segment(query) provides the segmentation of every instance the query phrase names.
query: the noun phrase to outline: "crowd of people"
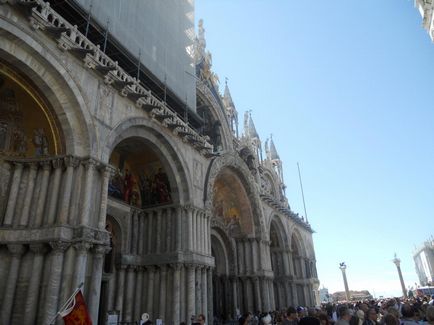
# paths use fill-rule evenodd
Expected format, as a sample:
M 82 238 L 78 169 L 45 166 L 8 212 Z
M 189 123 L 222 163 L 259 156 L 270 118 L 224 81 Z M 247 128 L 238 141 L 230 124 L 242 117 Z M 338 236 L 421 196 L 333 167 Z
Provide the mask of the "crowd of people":
M 289 325 L 434 325 L 434 295 L 430 297 L 404 299 L 396 298 L 376 300 L 369 300 L 354 302 L 329 303 L 323 304 L 314 308 L 294 307 L 287 308 L 287 310 L 264 313 L 248 313 L 239 317 L 238 321 L 231 322 L 240 325 L 266 325 L 270 324 Z

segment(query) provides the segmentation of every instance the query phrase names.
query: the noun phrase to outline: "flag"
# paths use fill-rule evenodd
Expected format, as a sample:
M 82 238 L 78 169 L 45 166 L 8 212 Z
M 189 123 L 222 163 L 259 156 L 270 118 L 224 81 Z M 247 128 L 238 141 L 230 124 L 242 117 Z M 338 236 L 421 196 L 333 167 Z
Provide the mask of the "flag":
M 81 290 L 79 290 L 75 295 L 70 303 L 63 311 L 59 313 L 63 318 L 65 325 L 92 325 L 92 321 L 88 312 Z

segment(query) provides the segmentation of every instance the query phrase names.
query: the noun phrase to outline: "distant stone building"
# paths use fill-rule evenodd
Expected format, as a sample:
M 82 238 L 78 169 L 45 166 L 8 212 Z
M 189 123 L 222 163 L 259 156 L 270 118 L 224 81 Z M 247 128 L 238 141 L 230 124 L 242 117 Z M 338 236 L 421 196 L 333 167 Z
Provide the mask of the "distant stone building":
M 262 143 L 249 112 L 244 114 L 244 132 L 239 132 L 238 114 L 227 84 L 221 96 L 218 77 L 212 70 L 211 54 L 207 51 L 202 21 L 196 37 L 193 26 L 194 2 L 190 0 L 119 1 L 115 0 L 73 1 L 1 0 L 0 8 L 0 324 L 48 324 L 67 298 L 80 283 L 94 324 L 103 324 L 109 312 L 118 312 L 122 322 L 134 322 L 146 311 L 154 319 L 160 317 L 168 324 L 178 324 L 199 313 L 206 314 L 211 325 L 214 317 L 223 320 L 237 312 L 281 309 L 291 305 L 316 305 L 319 285 L 311 226 L 290 209 L 285 194 L 282 163 L 272 139 Z M 112 19 L 109 24 L 99 16 L 107 11 L 123 20 Z M 133 39 L 145 31 L 145 41 Z M 184 91 L 194 97 L 184 98 Z M 124 26 L 132 29 L 124 34 Z
M 422 17 L 423 21 L 423 26 L 427 31 L 431 39 L 434 40 L 434 25 L 433 18 L 434 18 L 433 14 L 434 4 L 432 0 L 415 0 L 415 5 L 419 11 Z
M 418 276 L 419 280 L 421 286 L 434 286 L 434 238 L 426 241 L 414 252 L 413 257 L 415 264 L 416 272 Z

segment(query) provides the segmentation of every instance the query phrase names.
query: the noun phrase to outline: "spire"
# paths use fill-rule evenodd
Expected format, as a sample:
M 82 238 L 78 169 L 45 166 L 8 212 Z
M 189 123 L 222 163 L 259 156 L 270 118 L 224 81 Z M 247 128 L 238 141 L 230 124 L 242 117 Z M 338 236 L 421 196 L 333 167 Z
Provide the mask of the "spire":
M 223 100 L 224 104 L 226 108 L 227 109 L 231 107 L 231 108 L 235 108 L 235 106 L 232 99 L 229 88 L 227 82 L 227 80 L 229 79 L 225 78 L 225 86 Z
M 270 158 L 273 160 L 280 160 L 280 158 L 278 154 L 272 138 L 272 134 L 270 137 Z
M 248 127 L 249 128 L 245 131 L 251 139 L 255 138 L 259 139 L 259 136 L 256 130 L 251 114 L 251 110 L 246 113 L 249 114 Z

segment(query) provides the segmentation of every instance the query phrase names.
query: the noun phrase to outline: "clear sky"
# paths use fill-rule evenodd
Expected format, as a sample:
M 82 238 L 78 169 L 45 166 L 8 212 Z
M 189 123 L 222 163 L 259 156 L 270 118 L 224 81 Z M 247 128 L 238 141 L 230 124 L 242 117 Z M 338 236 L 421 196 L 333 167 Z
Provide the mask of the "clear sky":
M 402 261 L 403 276 L 407 287 L 418 282 L 412 255 L 414 249 L 434 234 L 434 104 L 433 100 L 434 62 L 434 45 L 421 25 L 422 19 L 412 0 L 315 1 L 277 0 L 196 0 L 196 22 L 203 17 L 207 47 L 212 53 L 213 69 L 220 77 L 222 91 L 226 76 L 241 122 L 245 111 L 250 110 L 263 144 L 271 132 L 283 164 L 288 200 L 293 211 L 304 214 L 297 170 L 297 160 L 301 167 L 308 218 L 315 231 L 314 240 L 320 283 L 331 291 L 344 290 L 338 262 L 346 261 L 350 290 L 366 289 L 376 296 L 400 295 L 400 285 L 395 265 L 391 262 L 395 252 Z

